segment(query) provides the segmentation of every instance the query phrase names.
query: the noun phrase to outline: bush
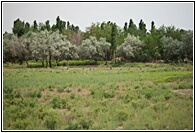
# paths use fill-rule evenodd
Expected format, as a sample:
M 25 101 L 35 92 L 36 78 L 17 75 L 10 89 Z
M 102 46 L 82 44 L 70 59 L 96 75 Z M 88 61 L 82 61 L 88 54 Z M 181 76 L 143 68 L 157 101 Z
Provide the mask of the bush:
M 186 88 L 186 84 L 184 83 L 180 83 L 178 87 L 179 89 L 183 89 Z
M 81 92 L 81 89 L 80 88 L 76 91 Z
M 92 125 L 93 121 L 87 118 L 82 118 L 79 122 L 79 123 L 82 127 L 84 130 L 88 130 Z
M 148 91 L 147 91 L 145 95 L 146 98 L 149 99 L 152 97 L 152 92 Z
M 71 99 L 74 99 L 75 98 L 75 94 L 73 92 L 70 96 Z
M 139 89 L 140 88 L 138 84 L 137 86 L 134 87 L 134 89 Z
M 65 91 L 65 92 L 70 93 L 71 91 L 70 87 L 69 89 L 68 87 Z
M 104 97 L 107 98 L 113 98 L 115 96 L 114 92 L 104 92 Z
M 41 91 L 30 91 L 26 93 L 27 98 L 28 97 L 37 98 L 41 98 L 42 94 L 41 95 Z
M 168 92 L 164 94 L 165 100 L 169 100 L 171 98 L 171 94 Z
M 44 125 L 45 125 L 47 129 L 52 130 L 58 129 L 57 128 L 58 122 L 60 118 L 59 117 L 58 112 L 57 114 L 56 110 L 52 109 L 50 109 L 46 112 L 46 116 L 44 118 Z
M 62 88 L 58 87 L 57 90 L 57 92 L 61 93 L 64 92 L 64 88 Z
M 114 67 L 118 67 L 122 65 L 124 63 L 117 62 L 119 63 L 113 63 L 111 64 L 113 68 Z
M 66 105 L 68 101 L 66 100 L 68 99 L 62 99 L 61 104 L 62 102 L 62 108 L 66 108 Z
M 13 89 L 8 87 L 4 87 L 3 90 L 4 93 L 7 94 L 11 94 L 13 91 Z
M 128 118 L 128 114 L 125 112 L 121 110 L 119 111 L 117 111 L 116 117 L 117 115 L 117 120 L 123 122 L 121 121 L 126 121 Z
M 61 98 L 57 96 L 55 96 L 51 102 L 52 103 L 52 107 L 55 108 L 59 108 L 60 110 L 61 106 Z
M 97 62 L 93 61 L 95 60 L 71 60 L 68 62 L 69 64 L 69 66 L 77 66 L 90 65 L 97 65 L 101 63 Z M 63 61 L 59 62 L 59 65 L 62 66 L 67 66 L 68 65 L 67 62 L 68 61 Z
M 26 128 L 30 123 L 20 119 L 18 119 L 14 122 L 13 123 L 12 125 L 15 130 L 25 130 Z
M 35 100 L 28 100 L 28 103 L 30 107 L 35 107 L 37 103 L 37 101 Z
M 133 99 L 131 103 L 134 109 L 138 109 L 136 108 L 140 107 L 140 103 L 138 101 L 134 100 Z
M 158 103 L 154 105 L 153 108 L 155 111 L 156 112 L 163 112 L 167 110 L 168 109 L 168 105 L 167 105 L 163 103 Z
M 36 96 L 37 98 L 41 98 L 42 96 L 41 91 L 36 91 Z
M 74 122 L 70 123 L 69 124 L 65 129 L 66 130 L 78 130 L 82 129 L 81 125 L 77 123 L 72 123 Z
M 129 94 L 126 94 L 126 95 L 121 98 L 123 98 L 123 102 L 126 103 L 128 103 L 134 99 L 134 96 Z
M 49 116 L 48 115 L 45 119 L 45 124 L 47 128 L 48 129 L 53 130 L 57 129 L 56 128 L 57 123 L 55 119 Z

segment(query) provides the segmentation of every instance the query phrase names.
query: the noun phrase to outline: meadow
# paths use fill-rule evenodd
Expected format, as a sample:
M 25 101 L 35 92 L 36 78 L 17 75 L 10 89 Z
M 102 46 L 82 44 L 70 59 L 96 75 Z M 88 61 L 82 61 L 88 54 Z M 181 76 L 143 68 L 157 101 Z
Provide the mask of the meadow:
M 6 130 L 193 130 L 193 68 L 192 64 L 174 63 L 176 64 L 154 63 L 125 63 L 114 67 L 110 70 L 109 66 L 102 64 L 94 66 L 70 66 L 68 70 L 67 67 L 61 66 L 50 68 L 27 68 L 24 66 L 8 64 L 4 64 L 3 69 L 3 129 Z

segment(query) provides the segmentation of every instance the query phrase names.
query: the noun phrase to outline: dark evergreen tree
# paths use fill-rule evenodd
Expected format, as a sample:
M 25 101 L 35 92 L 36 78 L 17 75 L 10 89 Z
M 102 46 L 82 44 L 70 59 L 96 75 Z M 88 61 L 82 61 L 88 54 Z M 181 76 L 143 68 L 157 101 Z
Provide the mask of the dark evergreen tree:
M 18 37 L 22 36 L 25 32 L 25 23 L 23 22 L 18 18 L 18 19 L 14 21 L 14 25 L 12 29 L 14 34 L 18 36 Z
M 34 20 L 33 25 L 33 32 L 38 32 L 38 26 L 36 20 Z

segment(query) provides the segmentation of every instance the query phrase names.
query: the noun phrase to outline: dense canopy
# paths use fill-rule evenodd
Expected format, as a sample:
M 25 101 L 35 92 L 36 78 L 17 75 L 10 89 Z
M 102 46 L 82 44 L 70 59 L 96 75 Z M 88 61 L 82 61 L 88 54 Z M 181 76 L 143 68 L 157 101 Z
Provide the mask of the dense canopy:
M 48 66 L 52 67 L 51 60 L 55 60 L 58 65 L 58 61 L 65 60 L 80 59 L 103 60 L 108 61 L 120 56 L 128 61 L 149 62 L 158 60 L 175 61 L 193 60 L 193 31 L 180 29 L 170 26 L 166 27 L 162 26 L 157 29 L 156 24 L 153 20 L 151 24 L 151 29 L 147 31 L 145 22 L 141 19 L 138 25 L 134 24 L 134 21 L 131 19 L 122 26 L 123 28 L 110 21 L 101 23 L 97 22 L 86 28 L 86 32 L 82 32 L 79 27 L 72 24 L 68 21 L 67 22 L 63 20 L 58 16 L 56 19 L 56 24 L 50 25 L 49 19 L 44 23 L 38 23 L 35 19 L 31 26 L 29 22 L 25 22 L 19 19 L 19 18 L 13 22 L 13 33 L 9 33 L 5 32 L 3 36 L 3 62 L 22 63 L 24 60 L 28 66 L 28 60 L 41 60 L 43 67 L 46 61 L 46 67 Z

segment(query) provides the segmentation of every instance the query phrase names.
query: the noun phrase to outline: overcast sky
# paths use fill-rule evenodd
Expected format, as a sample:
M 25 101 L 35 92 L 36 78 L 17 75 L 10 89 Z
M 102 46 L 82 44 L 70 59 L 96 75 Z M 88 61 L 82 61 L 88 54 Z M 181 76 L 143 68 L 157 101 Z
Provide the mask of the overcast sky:
M 61 20 L 70 21 L 71 24 L 78 25 L 82 31 L 85 31 L 86 27 L 89 27 L 92 23 L 101 22 L 105 21 L 105 22 L 109 21 L 116 22 L 116 24 L 122 28 L 125 22 L 129 22 L 131 18 L 137 26 L 141 18 L 146 24 L 148 29 L 150 29 L 151 21 L 155 21 L 155 25 L 158 29 L 162 25 L 169 26 L 173 25 L 177 28 L 188 30 L 193 30 L 193 20 L 194 22 L 193 13 L 193 3 L 188 3 L 180 2 L 182 3 L 177 2 L 173 3 L 172 2 L 166 3 L 156 2 L 158 3 L 140 2 L 136 3 L 132 2 L 124 2 L 120 3 L 108 2 L 109 3 L 104 2 L 100 3 L 91 2 L 82 2 L 78 3 L 74 2 L 54 3 L 43 2 L 31 3 L 30 2 L 24 3 L 19 2 L 11 3 L 7 3 L 3 2 L 3 32 L 7 31 L 8 32 L 12 32 L 13 23 L 18 17 L 23 21 L 28 22 L 32 25 L 35 19 L 38 23 L 40 22 L 45 23 L 46 20 L 49 20 L 51 25 L 56 23 L 56 17 L 60 16 Z

